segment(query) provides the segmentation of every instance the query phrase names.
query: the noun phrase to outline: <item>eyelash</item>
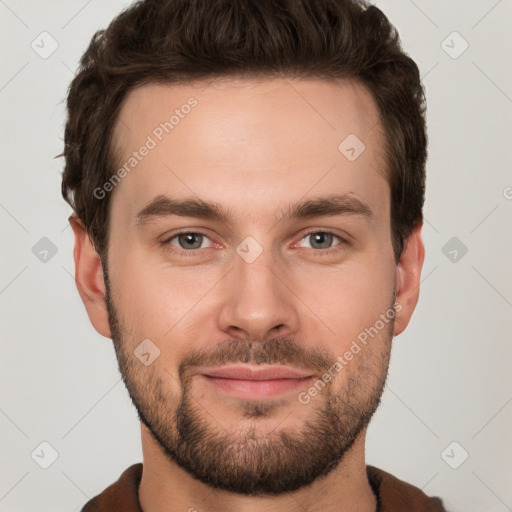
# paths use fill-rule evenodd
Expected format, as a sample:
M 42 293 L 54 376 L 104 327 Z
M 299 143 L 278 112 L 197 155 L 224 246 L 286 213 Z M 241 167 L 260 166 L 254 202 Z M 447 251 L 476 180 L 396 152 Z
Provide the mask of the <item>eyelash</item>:
M 339 244 L 333 247 L 326 249 L 312 249 L 314 257 L 320 257 L 330 255 L 338 251 L 345 249 L 348 242 L 337 233 L 327 230 L 320 230 L 316 229 L 308 232 L 301 236 L 300 241 L 313 234 L 329 234 L 340 240 Z M 200 231 L 185 231 L 174 234 L 160 243 L 167 248 L 171 246 L 170 242 L 179 236 L 188 234 L 201 235 L 207 238 L 211 238 L 208 235 Z M 179 256 L 192 257 L 197 255 L 197 251 L 201 251 L 203 249 L 181 250 L 172 245 L 171 252 Z

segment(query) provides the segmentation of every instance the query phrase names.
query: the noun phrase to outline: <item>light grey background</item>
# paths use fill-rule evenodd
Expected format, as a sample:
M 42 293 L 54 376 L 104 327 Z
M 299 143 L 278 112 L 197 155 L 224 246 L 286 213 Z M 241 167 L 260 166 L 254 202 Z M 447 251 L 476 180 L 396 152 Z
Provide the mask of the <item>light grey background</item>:
M 429 153 L 427 197 L 423 235 L 427 251 L 419 306 L 407 331 L 395 339 L 387 389 L 368 434 L 367 461 L 443 499 L 451 512 L 504 512 L 512 509 L 512 346 L 511 340 L 512 314 L 512 138 L 512 0 L 446 1 L 380 0 L 376 2 L 400 31 L 404 47 L 419 64 L 428 96 Z M 0 78 L 1 151 L 0 222 L 2 237 L 0 285 L 1 336 L 0 429 L 1 437 L 0 512 L 78 511 L 85 502 L 115 480 L 127 466 L 142 460 L 138 419 L 119 375 L 112 343 L 93 331 L 74 285 L 73 234 L 66 221 L 71 210 L 60 197 L 62 159 L 52 159 L 62 151 L 66 88 L 94 31 L 105 26 L 129 2 L 90 0 L 0 0 L 1 73 Z M 58 250 L 53 257 L 47 241 L 38 242 L 46 236 Z M 46 470 L 39 466 L 52 463 L 52 448 L 59 456 Z M 456 470 L 451 467 L 460 464 L 466 451 L 470 455 Z M 50 56 L 53 41 L 59 46 Z

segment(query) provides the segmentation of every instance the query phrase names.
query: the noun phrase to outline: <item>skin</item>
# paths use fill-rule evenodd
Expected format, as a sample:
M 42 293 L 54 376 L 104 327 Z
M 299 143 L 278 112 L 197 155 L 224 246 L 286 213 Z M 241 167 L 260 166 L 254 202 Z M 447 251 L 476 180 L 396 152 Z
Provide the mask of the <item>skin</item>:
M 349 80 L 229 79 L 178 85 L 146 85 L 128 94 L 114 132 L 121 166 L 155 128 L 193 95 L 199 104 L 112 190 L 108 261 L 111 309 L 114 305 L 120 330 L 115 349 L 121 361 L 124 356 L 133 394 L 158 380 L 165 394 L 170 424 L 184 390 L 179 377 L 179 365 L 193 351 L 213 351 L 229 340 L 250 341 L 259 348 L 286 338 L 295 341 L 306 355 L 317 349 L 333 360 L 348 351 L 353 340 L 392 306 L 393 293 L 399 307 L 394 320 L 338 373 L 327 388 L 305 405 L 296 400 L 298 389 L 277 399 L 241 400 L 213 388 L 195 375 L 189 387 L 195 412 L 219 433 L 240 443 L 252 427 L 261 443 L 277 441 L 279 432 L 300 433 L 307 421 L 314 421 L 329 397 L 338 397 L 340 409 L 351 396 L 356 405 L 379 395 L 387 370 L 392 338 L 405 330 L 417 303 L 424 255 L 420 225 L 408 239 L 399 263 L 395 262 L 391 243 L 390 196 L 383 155 L 383 137 L 375 101 L 363 85 Z M 366 425 L 359 432 L 336 468 L 310 484 L 288 493 L 247 495 L 214 488 L 194 478 L 169 457 L 147 427 L 141 424 L 144 469 L 139 491 L 142 508 L 153 512 L 181 510 L 234 511 L 374 511 L 377 503 L 366 478 L 364 456 Z M 72 217 L 77 286 L 95 330 L 112 339 L 112 319 L 108 315 L 103 265 L 79 219 Z M 158 194 L 215 201 L 234 214 L 230 223 L 188 217 L 168 216 L 137 225 L 137 213 Z M 279 220 L 289 204 L 335 193 L 350 195 L 367 204 L 373 215 L 324 216 L 310 219 Z M 206 234 L 202 247 L 188 258 L 172 251 L 186 251 L 177 241 L 161 243 L 180 231 Z M 158 358 L 147 368 L 131 355 L 143 339 L 151 339 L 161 352 Z M 349 161 L 337 148 L 349 134 L 356 134 L 367 148 L 355 161 Z M 262 248 L 261 254 L 249 264 L 235 250 L 250 235 Z M 334 238 L 319 250 L 310 232 L 331 232 L 345 240 Z M 243 416 L 243 412 L 257 413 L 258 406 L 267 408 L 267 415 Z M 348 393 L 350 382 L 361 382 Z

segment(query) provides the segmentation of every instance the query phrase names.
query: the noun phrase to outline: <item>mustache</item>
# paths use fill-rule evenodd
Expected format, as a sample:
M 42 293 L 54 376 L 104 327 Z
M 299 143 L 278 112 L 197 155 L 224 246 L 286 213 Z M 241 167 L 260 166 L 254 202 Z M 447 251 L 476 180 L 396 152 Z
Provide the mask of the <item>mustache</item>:
M 287 365 L 321 374 L 325 373 L 333 364 L 335 357 L 326 350 L 320 347 L 306 348 L 291 338 L 276 338 L 260 342 L 256 342 L 247 340 L 229 339 L 211 348 L 192 350 L 185 356 L 179 366 L 179 377 L 182 382 L 189 380 L 198 368 L 205 367 L 218 367 L 228 363 L 261 364 L 276 364 Z

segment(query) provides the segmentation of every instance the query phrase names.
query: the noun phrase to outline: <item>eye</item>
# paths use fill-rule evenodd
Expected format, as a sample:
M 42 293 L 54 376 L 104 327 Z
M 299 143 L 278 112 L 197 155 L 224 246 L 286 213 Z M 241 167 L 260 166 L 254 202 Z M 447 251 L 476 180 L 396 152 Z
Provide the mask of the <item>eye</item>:
M 169 245 L 176 247 L 184 252 L 191 252 L 208 247 L 211 247 L 211 245 L 205 245 L 204 243 L 211 240 L 205 234 L 193 232 L 183 232 L 175 235 L 165 241 L 164 240 L 164 244 Z
M 305 246 L 300 243 L 304 241 L 310 240 L 311 248 L 314 250 L 324 252 L 331 252 L 331 250 L 335 250 L 343 248 L 345 244 L 345 240 L 339 236 L 331 232 L 325 231 L 314 231 L 309 233 L 302 237 L 301 242 L 299 242 L 299 246 L 303 247 Z M 336 238 L 340 243 L 333 246 L 333 242 Z

